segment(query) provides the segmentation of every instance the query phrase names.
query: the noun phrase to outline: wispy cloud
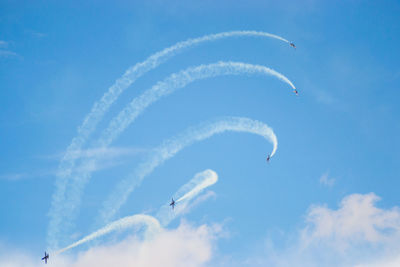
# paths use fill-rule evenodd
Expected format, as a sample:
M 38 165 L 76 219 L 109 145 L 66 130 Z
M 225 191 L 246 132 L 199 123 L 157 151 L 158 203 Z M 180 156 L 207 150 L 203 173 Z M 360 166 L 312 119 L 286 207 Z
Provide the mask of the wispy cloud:
M 325 173 L 321 176 L 319 180 L 320 184 L 324 185 L 325 186 L 332 187 L 334 185 L 335 181 L 335 179 L 329 177 L 329 173 L 327 172 Z
M 12 174 L 4 174 L 0 175 L 0 180 L 3 180 L 16 181 L 20 180 L 28 176 L 27 173 L 14 173 Z
M 0 50 L 0 57 L 10 58 L 11 57 L 18 57 L 20 56 L 16 53 L 12 51 L 8 50 Z
M 77 172 L 96 172 L 122 165 L 128 162 L 130 158 L 137 155 L 142 155 L 150 150 L 143 148 L 138 148 L 108 147 L 110 148 L 93 149 L 74 151 L 71 155 L 77 159 L 98 159 L 95 161 L 85 161 L 77 166 L 75 170 Z M 58 170 L 54 168 L 48 168 L 50 169 L 35 170 L 11 173 L 0 174 L 0 180 L 17 181 L 36 178 L 55 177 Z M 57 154 L 36 156 L 36 158 L 44 160 L 57 161 L 63 156 L 62 152 Z
M 36 38 L 42 38 L 47 36 L 47 34 L 33 30 L 25 30 L 25 32 L 32 36 Z
M 8 46 L 8 42 L 3 40 L 0 40 L 0 47 L 5 48 Z

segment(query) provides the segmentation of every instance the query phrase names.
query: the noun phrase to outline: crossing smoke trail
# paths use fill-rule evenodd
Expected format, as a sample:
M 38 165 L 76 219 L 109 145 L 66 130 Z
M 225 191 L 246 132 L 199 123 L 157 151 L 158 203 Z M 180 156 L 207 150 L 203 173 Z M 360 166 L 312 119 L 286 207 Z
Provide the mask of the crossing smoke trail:
M 172 212 L 168 204 L 162 206 L 156 216 L 162 223 L 164 227 L 183 210 L 191 199 L 192 199 L 206 188 L 216 183 L 218 179 L 218 175 L 212 170 L 208 169 L 195 175 L 195 177 L 179 189 L 175 194 L 177 196 L 184 195 L 175 202 L 181 204 L 176 208 L 175 212 Z M 147 227 L 146 236 L 151 236 L 161 231 L 162 229 L 159 222 L 156 218 L 147 215 L 140 214 L 136 215 L 125 217 L 109 224 L 99 230 L 56 252 L 57 255 L 78 246 L 90 241 L 101 237 L 105 235 L 118 230 L 122 230 L 139 225 L 146 225 Z
M 239 62 L 219 62 L 211 64 L 192 67 L 171 75 L 167 78 L 159 82 L 139 96 L 133 99 L 116 117 L 112 119 L 108 127 L 104 131 L 94 147 L 105 150 L 147 107 L 158 100 L 162 97 L 170 94 L 196 80 L 225 75 L 232 75 L 253 74 L 273 76 L 286 83 L 294 89 L 295 87 L 289 79 L 277 71 L 261 65 L 256 65 Z M 69 191 L 65 198 L 65 203 L 69 204 L 62 209 L 59 209 L 58 213 L 52 216 L 59 218 L 63 218 L 64 224 L 69 221 L 72 221 L 76 215 L 76 211 L 80 201 L 83 189 L 90 179 L 92 173 L 86 168 L 82 168 L 87 171 L 76 172 Z M 83 166 L 90 166 L 95 164 L 95 159 L 87 159 L 83 161 Z M 56 235 L 55 228 L 49 229 L 49 236 L 53 241 Z
M 275 153 L 278 145 L 277 138 L 272 129 L 262 122 L 241 117 L 226 117 L 221 119 L 209 122 L 187 130 L 182 134 L 165 142 L 160 147 L 156 148 L 148 160 L 139 165 L 133 173 L 119 183 L 103 204 L 103 208 L 100 212 L 100 222 L 107 223 L 112 218 L 119 209 L 126 201 L 128 197 L 135 187 L 139 186 L 143 179 L 151 173 L 158 166 L 174 156 L 174 155 L 187 146 L 210 137 L 216 134 L 227 131 L 246 132 L 256 134 L 262 136 L 273 144 L 273 148 L 271 154 L 271 158 Z
M 48 228 L 48 240 L 53 240 L 59 231 L 59 226 L 63 219 L 59 214 L 63 214 L 63 204 L 65 201 L 65 191 L 68 184 L 68 178 L 72 176 L 72 171 L 75 165 L 75 159 L 74 154 L 81 149 L 84 144 L 106 112 L 123 91 L 127 88 L 139 78 L 147 72 L 157 67 L 164 62 L 186 48 L 189 48 L 202 43 L 214 41 L 221 39 L 233 37 L 262 37 L 273 38 L 288 43 L 289 41 L 279 36 L 265 32 L 255 31 L 231 31 L 214 34 L 179 42 L 172 46 L 164 49 L 152 55 L 145 60 L 129 68 L 108 90 L 99 101 L 95 102 L 91 110 L 84 119 L 82 124 L 78 129 L 78 134 L 73 139 L 60 163 L 55 183 L 56 189 L 52 197 L 52 201 L 49 213 L 50 220 Z M 52 247 L 57 245 L 53 242 Z
M 140 225 L 146 225 L 147 227 L 146 235 L 152 235 L 158 233 L 162 229 L 158 220 L 151 216 L 142 214 L 139 214 L 131 216 L 125 217 L 111 223 L 97 231 L 60 250 L 55 253 L 59 254 L 64 252 L 75 247 L 83 244 L 87 242 L 100 237 L 104 235 L 117 230 L 121 230 L 135 226 Z

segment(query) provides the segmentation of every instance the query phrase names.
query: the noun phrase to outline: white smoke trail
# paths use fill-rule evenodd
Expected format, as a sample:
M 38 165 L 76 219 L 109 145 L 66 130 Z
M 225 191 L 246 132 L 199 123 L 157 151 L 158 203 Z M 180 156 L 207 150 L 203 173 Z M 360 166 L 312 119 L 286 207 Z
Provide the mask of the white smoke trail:
M 109 108 L 123 91 L 127 88 L 139 78 L 147 72 L 155 68 L 184 49 L 192 47 L 201 43 L 215 41 L 221 39 L 233 37 L 262 37 L 273 38 L 288 43 L 289 41 L 277 35 L 265 32 L 253 31 L 231 31 L 208 35 L 180 42 L 170 47 L 164 49 L 152 55 L 145 60 L 129 68 L 108 90 L 99 101 L 95 102 L 90 112 L 86 116 L 78 130 L 77 136 L 73 138 L 71 143 L 68 147 L 64 156 L 60 163 L 55 184 L 56 189 L 53 195 L 49 213 L 50 219 L 48 230 L 48 241 L 54 247 L 57 245 L 55 239 L 58 233 L 60 223 L 65 218 L 59 215 L 63 213 L 65 198 L 65 193 L 68 183 L 68 178 L 71 177 L 72 171 L 75 165 L 75 159 L 74 155 L 76 151 L 80 151 L 82 147 L 97 125 Z
M 100 150 L 105 150 L 147 107 L 158 100 L 162 97 L 171 94 L 177 90 L 196 80 L 225 75 L 255 74 L 273 76 L 286 83 L 293 88 L 296 88 L 289 79 L 277 71 L 261 65 L 256 65 L 238 62 L 219 62 L 211 64 L 195 66 L 171 75 L 167 78 L 159 82 L 139 96 L 133 99 L 116 117 L 111 120 L 108 127 L 104 131 L 94 147 Z M 90 179 L 91 175 L 90 168 L 81 168 L 87 172 L 76 172 L 71 187 L 68 193 L 65 197 L 65 203 L 69 203 L 62 209 L 60 209 L 56 217 L 63 218 L 63 223 L 71 222 L 75 218 L 83 190 L 83 189 Z M 87 166 L 95 165 L 96 159 L 85 159 L 82 165 Z M 56 237 L 53 233 L 49 236 Z
M 127 229 L 128 228 L 139 225 L 147 225 L 146 235 L 152 235 L 156 234 L 162 229 L 158 220 L 152 216 L 141 214 L 131 216 L 125 217 L 111 223 L 89 235 L 66 247 L 57 251 L 55 254 L 57 255 L 75 247 L 83 244 L 87 242 L 95 239 L 114 231 Z
M 183 212 L 186 207 L 191 200 L 205 189 L 210 186 L 214 184 L 218 181 L 218 175 L 212 170 L 208 169 L 196 174 L 191 180 L 179 189 L 174 195 L 178 199 L 175 201 L 176 205 L 172 213 L 168 202 L 160 208 L 156 216 L 160 222 L 162 226 L 166 226 L 178 215 Z
M 49 213 L 50 220 L 48 230 L 48 241 L 52 240 L 52 246 L 56 246 L 55 242 L 55 238 L 58 232 L 60 223 L 63 221 L 63 217 L 59 216 L 63 211 L 63 204 L 65 201 L 65 191 L 68 184 L 68 178 L 71 177 L 72 171 L 75 165 L 75 160 L 74 153 L 80 150 L 106 112 L 123 91 L 127 88 L 139 78 L 147 72 L 155 68 L 184 49 L 192 47 L 201 43 L 215 41 L 221 39 L 233 37 L 262 37 L 273 38 L 288 43 L 289 41 L 279 36 L 265 32 L 253 31 L 231 31 L 208 35 L 201 37 L 179 42 L 172 46 L 164 49 L 152 55 L 142 62 L 138 63 L 127 70 L 122 77 L 115 82 L 102 97 L 99 101 L 95 102 L 91 110 L 84 119 L 82 124 L 78 129 L 78 134 L 73 139 L 59 165 L 59 169 L 55 183 L 56 189 L 52 197 L 52 201 Z
M 219 62 L 211 64 L 192 67 L 171 75 L 167 78 L 153 86 L 152 88 L 146 91 L 140 96 L 133 99 L 130 104 L 123 109 L 110 123 L 107 129 L 103 132 L 98 144 L 99 147 L 107 146 L 124 130 L 151 104 L 158 100 L 162 97 L 170 94 L 194 81 L 207 78 L 226 75 L 235 75 L 250 74 L 269 75 L 273 76 L 286 83 L 294 89 L 296 88 L 291 81 L 282 74 L 274 70 L 264 66 L 244 63 L 240 62 Z
M 263 123 L 258 121 L 240 117 L 228 117 L 209 122 L 201 125 L 194 128 L 190 128 L 180 135 L 165 142 L 155 150 L 148 160 L 139 165 L 133 173 L 119 183 L 103 204 L 103 208 L 100 212 L 100 218 L 101 222 L 108 222 L 125 202 L 130 194 L 142 181 L 149 174 L 158 166 L 174 156 L 179 151 L 195 142 L 200 141 L 222 132 L 229 131 L 246 132 L 256 134 L 262 136 L 273 144 L 273 149 L 270 155 L 273 157 L 277 149 L 278 142 L 273 130 Z
M 157 218 L 163 222 L 162 225 L 164 226 L 168 225 L 171 220 L 181 213 L 188 203 L 193 198 L 206 188 L 216 183 L 218 179 L 218 175 L 212 170 L 208 169 L 195 175 L 190 181 L 179 189 L 175 194 L 175 196 L 182 196 L 175 202 L 180 204 L 173 213 L 168 204 L 162 206 L 157 214 Z M 91 234 L 56 252 L 56 255 L 95 239 L 118 230 L 123 230 L 135 226 L 143 224 L 147 226 L 146 236 L 151 236 L 161 231 L 162 229 L 158 220 L 151 216 L 140 214 L 136 215 L 128 216 L 108 224 L 106 226 Z
M 218 181 L 218 176 L 214 171 L 210 170 L 206 170 L 206 171 L 197 174 L 191 181 L 178 191 L 176 195 L 178 195 L 179 196 L 181 191 L 189 191 L 181 197 L 176 200 L 176 203 L 179 203 L 183 201 L 187 201 L 191 199 L 206 188 L 207 187 L 214 184 Z M 188 188 L 192 188 L 191 191 L 187 190 Z

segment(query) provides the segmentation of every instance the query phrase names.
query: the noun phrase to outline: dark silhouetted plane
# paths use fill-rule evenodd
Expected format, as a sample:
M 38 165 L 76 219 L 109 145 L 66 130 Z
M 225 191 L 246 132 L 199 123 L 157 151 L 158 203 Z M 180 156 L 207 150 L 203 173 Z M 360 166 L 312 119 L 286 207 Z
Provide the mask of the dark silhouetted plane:
M 49 259 L 49 253 L 48 255 L 45 251 L 45 256 L 41 259 L 45 261 L 45 264 L 47 264 L 47 260 Z

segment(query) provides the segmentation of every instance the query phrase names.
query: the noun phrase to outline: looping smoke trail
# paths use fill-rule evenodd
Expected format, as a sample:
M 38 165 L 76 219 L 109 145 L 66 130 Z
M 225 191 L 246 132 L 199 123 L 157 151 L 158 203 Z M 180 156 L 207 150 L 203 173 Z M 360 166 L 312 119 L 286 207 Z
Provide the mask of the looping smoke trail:
M 162 225 L 165 226 L 185 208 L 188 202 L 196 196 L 206 188 L 216 183 L 218 179 L 218 175 L 212 170 L 208 169 L 195 175 L 190 181 L 179 189 L 174 195 L 180 198 L 175 202 L 180 204 L 172 213 L 168 203 L 162 206 L 159 210 L 156 217 L 162 221 Z M 113 222 L 93 233 L 56 252 L 56 255 L 95 239 L 117 230 L 123 230 L 139 224 L 145 224 L 148 228 L 146 232 L 146 236 L 152 236 L 162 230 L 159 221 L 155 218 L 147 215 L 139 214 L 138 215 L 128 216 Z
M 108 126 L 103 132 L 94 147 L 97 149 L 105 149 L 151 104 L 157 101 L 162 97 L 170 94 L 196 80 L 225 75 L 238 75 L 245 74 L 271 75 L 286 83 L 293 88 L 296 88 L 289 79 L 277 71 L 261 65 L 256 65 L 239 62 L 219 62 L 211 64 L 191 67 L 187 69 L 171 75 L 162 81 L 159 82 L 139 96 L 133 99 L 116 117 L 112 119 Z M 85 186 L 89 181 L 92 173 L 86 168 L 82 168 L 87 171 L 76 172 L 69 191 L 65 198 L 65 203 L 70 204 L 59 211 L 56 217 L 60 218 L 64 218 L 64 224 L 71 221 L 75 218 L 83 190 Z M 95 164 L 95 159 L 87 159 L 83 161 L 83 166 Z
M 164 49 L 152 55 L 145 60 L 129 68 L 108 90 L 99 101 L 95 102 L 91 110 L 84 119 L 82 124 L 78 129 L 77 137 L 74 137 L 59 165 L 59 169 L 55 183 L 56 189 L 52 197 L 51 207 L 49 213 L 50 218 L 48 235 L 48 239 L 55 243 L 55 237 L 59 229 L 59 226 L 63 219 L 60 215 L 63 211 L 62 205 L 65 200 L 65 191 L 68 184 L 68 179 L 71 175 L 73 169 L 75 165 L 75 161 L 73 154 L 80 150 L 106 112 L 119 96 L 120 94 L 140 77 L 149 71 L 155 68 L 184 49 L 192 47 L 201 43 L 215 41 L 221 39 L 233 37 L 264 37 L 277 39 L 289 44 L 289 41 L 277 35 L 264 32 L 252 31 L 231 31 L 208 35 L 201 37 L 179 42 L 172 46 Z
M 103 204 L 103 208 L 100 212 L 100 221 L 104 223 L 109 221 L 126 201 L 131 192 L 141 183 L 143 179 L 151 173 L 158 166 L 174 156 L 174 155 L 187 146 L 210 137 L 216 134 L 228 131 L 246 132 L 260 135 L 273 144 L 273 149 L 270 155 L 274 156 L 278 146 L 277 138 L 272 129 L 262 122 L 241 117 L 226 117 L 221 119 L 209 122 L 193 128 L 189 128 L 184 133 L 166 141 L 160 146 L 156 148 L 148 160 L 140 164 L 133 173 L 118 184 Z
M 159 221 L 155 218 L 151 216 L 142 214 L 138 214 L 131 216 L 125 217 L 111 223 L 91 234 L 64 248 L 59 250 L 55 253 L 56 255 L 64 252 L 75 247 L 87 242 L 100 237 L 111 232 L 118 230 L 122 230 L 133 226 L 140 225 L 147 225 L 146 235 L 153 235 L 157 233 L 162 230 Z
M 176 205 L 174 211 L 175 212 L 171 212 L 171 208 L 168 203 L 162 206 L 155 217 L 159 220 L 162 226 L 166 226 L 178 215 L 183 211 L 191 200 L 205 189 L 210 186 L 214 184 L 218 181 L 218 175 L 212 169 L 208 169 L 204 171 L 199 173 L 198 173 L 187 183 L 180 188 L 174 195 L 178 199 L 175 201 Z

